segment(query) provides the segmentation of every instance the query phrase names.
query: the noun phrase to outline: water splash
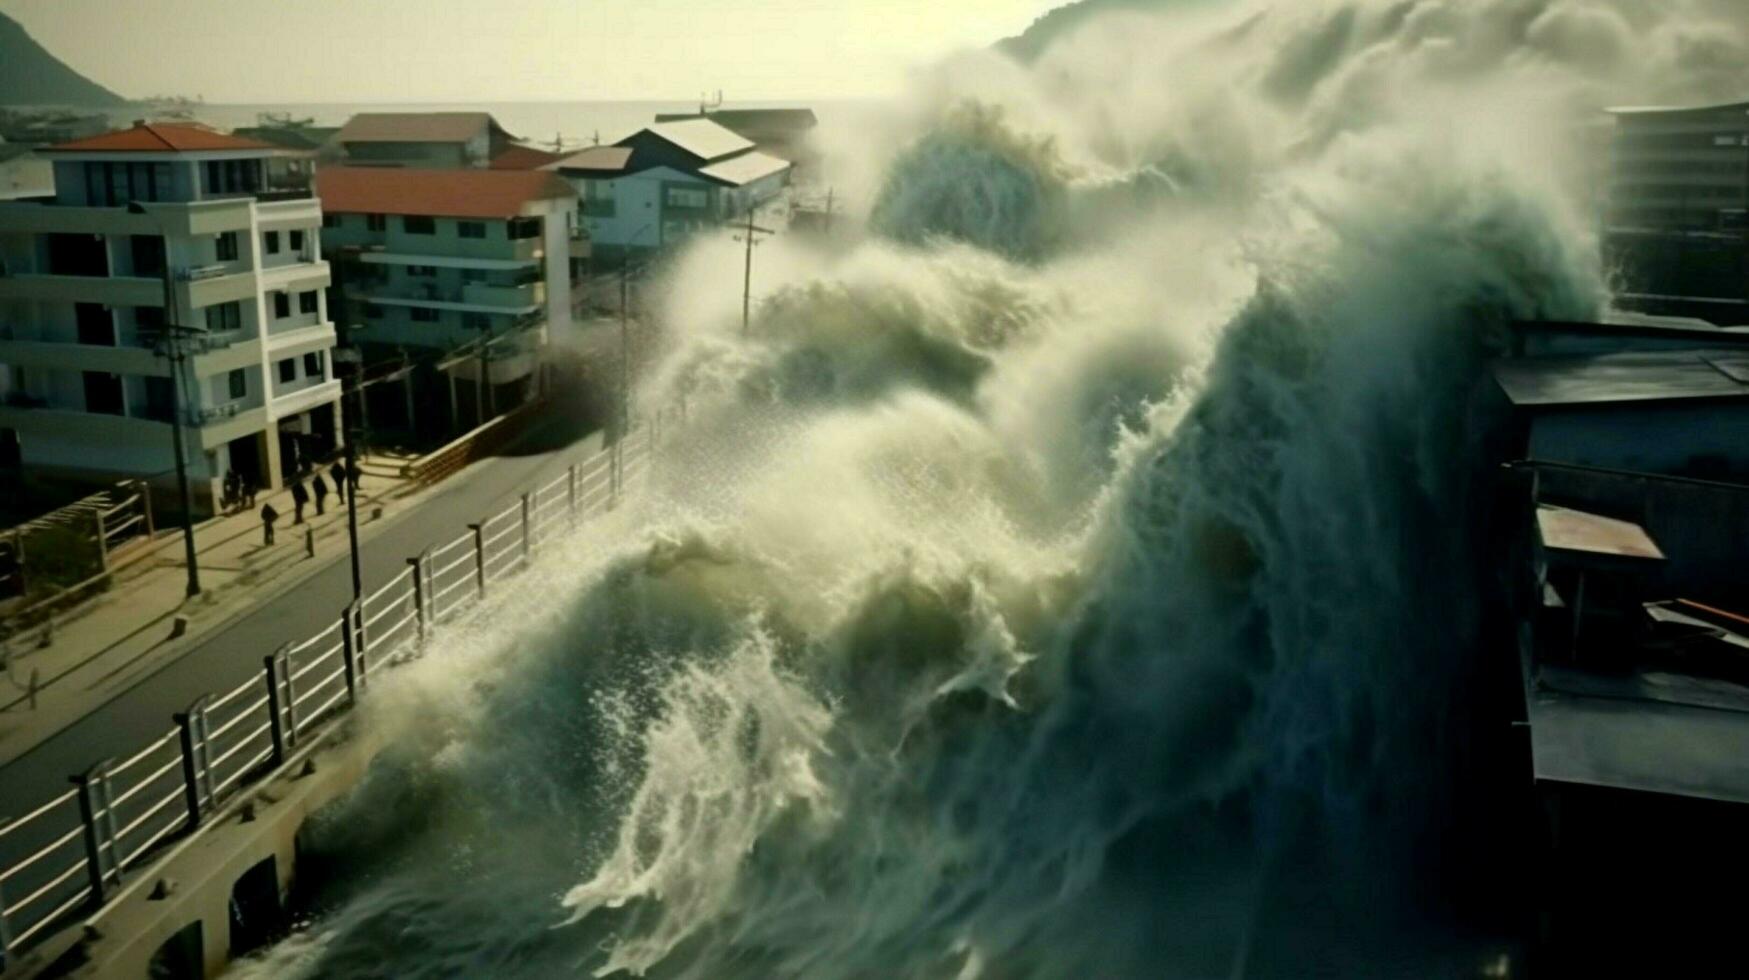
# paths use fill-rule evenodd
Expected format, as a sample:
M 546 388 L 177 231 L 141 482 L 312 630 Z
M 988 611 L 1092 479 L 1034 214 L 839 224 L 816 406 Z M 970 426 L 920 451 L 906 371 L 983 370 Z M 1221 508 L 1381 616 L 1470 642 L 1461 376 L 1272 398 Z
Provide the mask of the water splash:
M 314 938 L 283 946 L 257 969 L 292 977 L 625 974 L 671 977 L 936 977 L 1444 975 L 1473 951 L 1450 891 L 1479 843 L 1466 825 L 1464 696 L 1478 627 L 1476 389 L 1510 319 L 1591 316 L 1607 298 L 1570 149 L 1554 120 L 1634 72 L 1571 53 L 1571 4 L 1249 4 L 1242 9 L 1096 19 L 1024 70 L 1003 61 L 964 63 L 894 153 L 870 194 L 872 235 L 846 250 L 775 241 L 760 258 L 766 297 L 746 335 L 724 279 L 737 270 L 732 242 L 706 241 L 678 263 L 665 312 L 680 331 L 645 397 L 691 404 L 642 503 L 545 558 L 533 582 L 494 605 L 490 629 L 455 637 L 377 710 L 398 731 L 397 751 L 316 837 L 316 853 L 355 867 L 331 884 Z M 1723 9 L 1690 2 L 1643 26 L 1649 37 L 1687 37 Z M 1486 68 L 1453 39 L 1488 40 L 1507 55 Z M 1710 83 L 1672 74 L 1672 91 Z

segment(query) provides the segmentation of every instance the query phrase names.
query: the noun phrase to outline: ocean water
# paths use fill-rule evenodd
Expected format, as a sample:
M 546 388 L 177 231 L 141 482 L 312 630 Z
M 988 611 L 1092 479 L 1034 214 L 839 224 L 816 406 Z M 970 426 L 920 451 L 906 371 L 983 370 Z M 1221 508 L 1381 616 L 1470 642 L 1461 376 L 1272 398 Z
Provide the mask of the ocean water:
M 1744 38 L 1707 3 L 1556 5 L 1532 23 L 1519 0 L 1285 0 L 1102 16 L 1028 66 L 970 54 L 918 78 L 913 92 L 830 134 L 851 206 L 833 241 L 781 235 L 760 246 L 752 327 L 740 326 L 741 244 L 706 237 L 670 265 L 658 307 L 671 339 L 639 390 L 645 407 L 688 405 L 635 502 L 542 552 L 532 572 L 375 691 L 364 716 L 392 745 L 358 791 L 314 820 L 306 839 L 308 915 L 294 934 L 237 969 L 245 977 L 1123 978 L 1472 976 L 1512 943 L 1528 880 L 1499 844 L 1516 819 L 1477 704 L 1488 569 L 1478 522 L 1488 483 L 1477 392 L 1513 318 L 1594 316 L 1610 296 L 1567 137 L 1573 116 L 1613 102 L 1687 98 L 1745 82 L 1742 70 L 1680 59 L 1683 37 Z

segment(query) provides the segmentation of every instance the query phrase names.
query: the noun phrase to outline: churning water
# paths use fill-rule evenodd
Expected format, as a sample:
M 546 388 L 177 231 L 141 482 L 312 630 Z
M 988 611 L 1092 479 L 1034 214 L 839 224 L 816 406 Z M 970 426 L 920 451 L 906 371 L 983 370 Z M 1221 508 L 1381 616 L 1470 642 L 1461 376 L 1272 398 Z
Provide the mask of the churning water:
M 942 978 L 1466 975 L 1492 943 L 1485 833 L 1468 700 L 1486 577 L 1475 536 L 1483 421 L 1473 406 L 1482 366 L 1512 318 L 1593 316 L 1608 299 L 1590 222 L 1587 113 L 1612 100 L 1702 99 L 1743 81 L 1743 16 L 1737 3 L 1511 0 L 1187 3 L 1097 17 L 1028 66 L 970 54 L 919 80 L 917 96 L 834 147 L 862 226 L 833 243 L 783 236 L 760 248 L 753 328 L 739 325 L 739 246 L 702 242 L 672 268 L 663 314 L 673 342 L 643 388 L 648 405 L 689 404 L 639 503 L 548 551 L 525 586 L 449 636 L 370 710 L 396 746 L 352 798 L 322 819 L 311 842 L 326 881 L 313 922 L 242 972 L 289 977 L 568 976 Z

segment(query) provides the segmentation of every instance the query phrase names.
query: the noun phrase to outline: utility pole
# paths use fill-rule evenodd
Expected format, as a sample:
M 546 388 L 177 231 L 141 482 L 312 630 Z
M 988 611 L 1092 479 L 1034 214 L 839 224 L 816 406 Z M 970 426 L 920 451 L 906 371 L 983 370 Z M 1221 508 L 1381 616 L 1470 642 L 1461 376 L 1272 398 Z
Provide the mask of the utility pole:
M 357 524 L 356 477 L 358 471 L 357 442 L 363 437 L 364 427 L 359 421 L 348 418 L 348 407 L 353 398 L 343 397 L 341 401 L 341 430 L 344 436 L 344 455 L 345 479 L 337 489 L 344 495 L 347 505 L 350 568 L 354 599 L 359 601 L 363 597 Z M 362 383 L 363 366 L 362 355 L 351 345 L 348 325 L 340 325 L 341 339 L 351 369 L 348 373 L 348 395 L 355 396 L 360 403 L 362 416 L 362 403 L 367 394 Z
M 756 238 L 757 234 L 772 235 L 774 231 L 757 226 L 754 221 L 757 209 L 750 208 L 747 215 L 747 223 L 743 236 L 736 236 L 738 240 L 744 240 L 746 245 L 744 276 L 743 315 L 743 335 L 749 331 L 750 322 L 751 279 L 753 248 L 761 242 Z
M 479 424 L 483 425 L 489 419 L 490 409 L 489 403 L 491 399 L 489 375 L 489 348 L 491 340 L 491 328 L 489 322 L 480 339 L 479 367 L 479 382 L 477 388 L 477 407 L 479 415 Z
M 186 466 L 182 411 L 181 373 L 187 354 L 181 347 L 180 333 L 184 328 L 179 324 L 171 268 L 171 236 L 160 226 L 163 252 L 161 266 L 165 334 L 162 351 L 170 368 L 172 441 L 181 508 L 181 515 L 187 571 L 186 594 L 189 598 L 201 594 L 196 547 L 192 524 L 192 497 Z M 128 205 L 128 213 L 150 217 L 150 212 L 136 200 Z

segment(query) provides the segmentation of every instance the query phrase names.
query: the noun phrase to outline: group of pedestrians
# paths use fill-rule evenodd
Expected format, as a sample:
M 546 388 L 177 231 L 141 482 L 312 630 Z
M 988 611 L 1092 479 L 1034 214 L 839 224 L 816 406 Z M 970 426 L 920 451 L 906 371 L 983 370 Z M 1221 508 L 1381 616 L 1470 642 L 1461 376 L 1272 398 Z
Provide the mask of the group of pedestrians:
M 343 459 L 336 459 L 328 469 L 329 480 L 324 480 L 322 471 L 318 468 L 307 482 L 301 479 L 292 481 L 290 489 L 294 510 L 293 526 L 304 523 L 306 507 L 313 501 L 317 517 L 325 513 L 326 500 L 332 491 L 342 503 L 348 490 L 356 496 L 362 478 L 356 463 L 349 468 Z M 261 506 L 260 515 L 263 523 L 264 545 L 273 545 L 275 540 L 275 524 L 280 515 L 270 501 Z
M 253 509 L 258 490 L 254 478 L 230 469 L 224 477 L 222 487 L 221 507 L 226 514 Z

